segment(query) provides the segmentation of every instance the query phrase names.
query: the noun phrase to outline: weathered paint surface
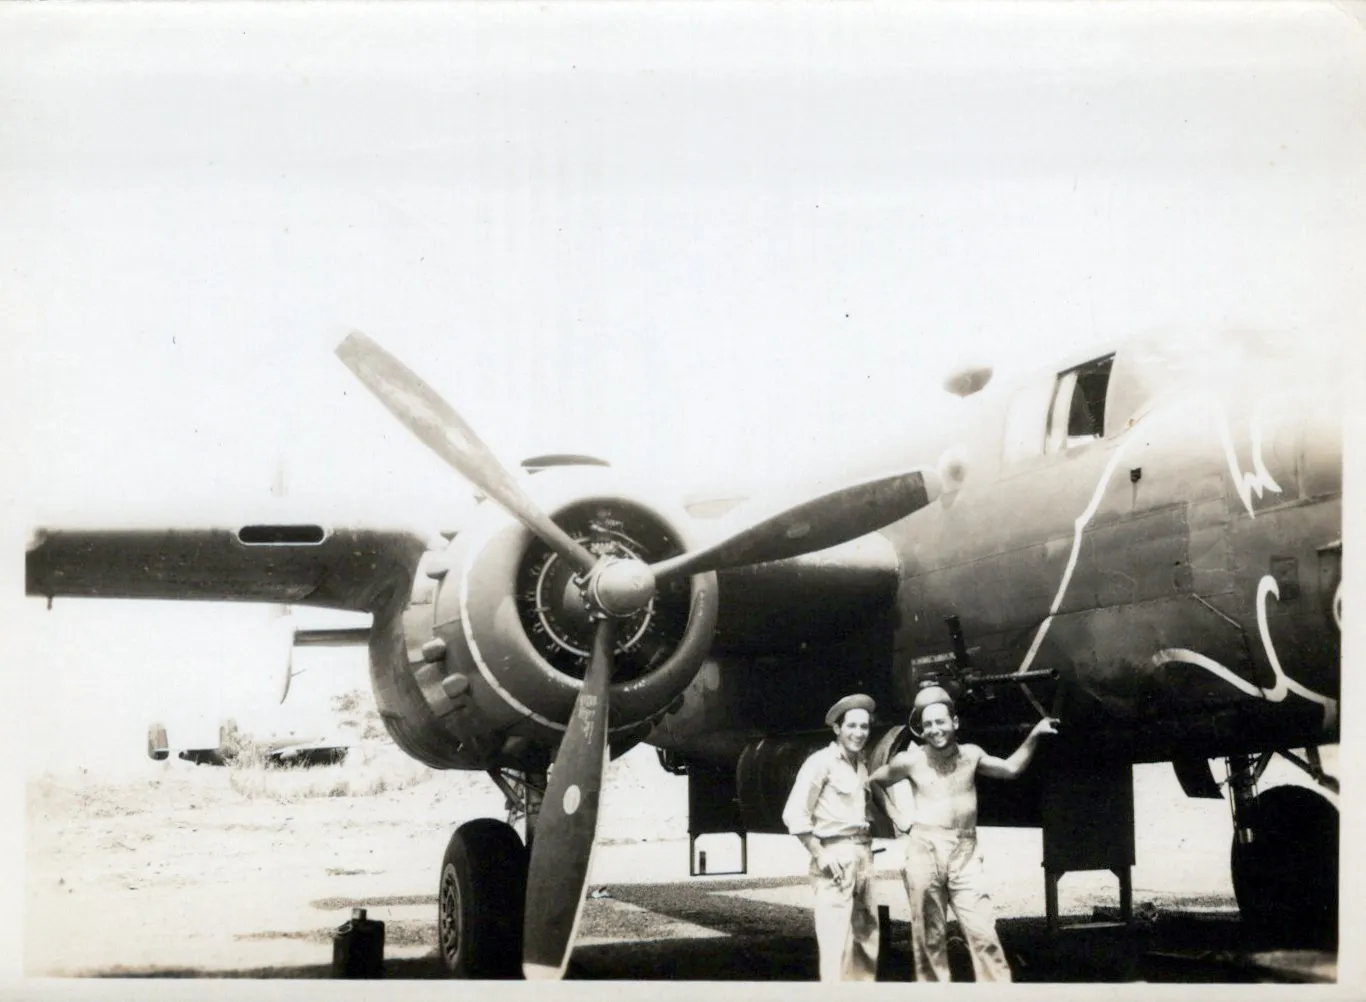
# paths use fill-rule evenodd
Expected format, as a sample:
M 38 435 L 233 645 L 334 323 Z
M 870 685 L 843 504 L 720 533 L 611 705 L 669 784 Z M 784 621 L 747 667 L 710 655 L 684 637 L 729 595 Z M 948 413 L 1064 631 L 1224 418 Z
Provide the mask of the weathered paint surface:
M 1336 736 L 1340 629 L 1331 612 L 1340 577 L 1341 427 L 1320 417 L 1340 406 L 1340 390 L 1326 372 L 1274 365 L 1180 371 L 1149 350 L 1115 354 L 1105 434 L 1057 452 L 1007 456 L 1002 436 L 978 435 L 976 468 L 952 503 L 936 505 L 888 531 L 902 554 L 902 617 L 894 668 L 903 702 L 931 672 L 913 663 L 920 655 L 949 649 L 945 616 L 958 615 L 968 642 L 978 647 L 973 670 L 989 673 L 1052 667 L 1063 673 L 1055 691 L 1034 683 L 1030 689 L 1039 706 L 1066 701 L 1072 734 L 1124 731 L 1134 757 L 1165 758 L 1184 737 L 1197 735 L 1208 754 L 1263 747 L 1270 736 L 1330 741 Z M 1007 692 L 983 713 L 982 723 L 1033 718 L 1026 692 Z M 1019 401 L 1045 401 L 1048 373 L 1004 399 L 986 419 L 1006 428 L 1005 412 Z M 1047 411 L 1037 408 L 1040 443 Z
M 1061 367 L 980 400 L 973 422 L 937 442 L 903 444 L 902 463 L 942 453 L 966 471 L 940 500 L 881 533 L 897 557 L 894 596 L 867 556 L 857 574 L 851 559 L 822 567 L 819 554 L 796 566 L 772 565 L 722 577 L 723 598 L 749 585 L 742 642 L 720 642 L 720 682 L 694 681 L 680 710 L 658 726 L 650 741 L 709 761 L 733 754 L 751 737 L 811 728 L 821 706 L 856 687 L 877 694 L 883 721 L 900 719 L 922 681 L 951 674 L 954 660 L 948 618 L 957 616 L 972 663 L 970 673 L 993 674 L 1054 667 L 1059 682 L 1000 687 L 963 709 L 964 722 L 981 741 L 1008 747 L 1043 712 L 1066 713 L 1070 748 L 1144 760 L 1221 754 L 1335 740 L 1340 662 L 1341 390 L 1328 366 L 1233 337 L 1192 355 L 1160 339 L 1120 345 L 1113 354 L 1103 434 L 1048 453 L 1044 447 L 1047 418 Z M 827 587 L 838 599 L 820 609 Z

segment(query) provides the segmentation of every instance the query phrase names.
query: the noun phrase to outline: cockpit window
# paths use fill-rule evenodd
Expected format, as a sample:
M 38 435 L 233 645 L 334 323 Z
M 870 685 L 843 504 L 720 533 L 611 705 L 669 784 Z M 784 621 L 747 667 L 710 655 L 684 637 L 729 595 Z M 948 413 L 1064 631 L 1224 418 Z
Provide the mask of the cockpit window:
M 1046 440 L 1046 451 L 1050 453 L 1073 447 L 1104 436 L 1104 421 L 1106 398 L 1113 359 L 1111 355 L 1060 374 L 1057 381 L 1050 410 Z

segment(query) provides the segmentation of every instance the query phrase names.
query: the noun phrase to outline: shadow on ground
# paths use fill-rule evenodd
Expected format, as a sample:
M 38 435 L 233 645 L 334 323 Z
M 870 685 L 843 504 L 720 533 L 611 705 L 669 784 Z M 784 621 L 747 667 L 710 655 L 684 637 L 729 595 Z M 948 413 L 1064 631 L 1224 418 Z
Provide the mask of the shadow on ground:
M 1184 983 L 1228 983 L 1334 981 L 1336 976 L 1336 952 L 1281 932 L 1259 932 L 1244 925 L 1236 914 L 1205 899 L 1176 899 L 1125 927 L 1112 920 L 1118 917 L 1103 909 L 1088 917 L 1068 916 L 1061 931 L 1051 935 L 1042 916 L 1001 919 L 997 926 L 1016 981 L 1055 983 L 1171 982 Z M 808 908 L 759 900 L 732 893 L 804 883 L 804 878 L 706 880 L 683 884 L 625 885 L 612 887 L 608 901 L 589 901 L 580 935 L 592 937 L 595 928 L 626 937 L 648 919 L 638 911 L 609 920 L 612 901 L 647 910 L 652 916 L 701 927 L 711 934 L 592 944 L 576 947 L 567 976 L 573 980 L 614 980 L 803 981 L 817 978 L 816 947 Z M 433 948 L 425 957 L 387 959 L 385 969 L 388 979 L 438 979 L 444 977 L 430 922 L 403 919 L 386 925 L 386 944 Z M 101 977 L 331 978 L 330 963 L 217 971 L 157 968 L 87 972 Z M 907 922 L 891 922 L 879 980 L 913 981 Z M 331 912 L 352 907 L 436 904 L 433 897 L 329 898 L 312 903 Z M 950 960 L 955 981 L 973 980 L 967 949 L 951 927 Z M 299 932 L 261 932 L 238 937 L 250 940 L 286 938 L 329 944 L 331 927 Z

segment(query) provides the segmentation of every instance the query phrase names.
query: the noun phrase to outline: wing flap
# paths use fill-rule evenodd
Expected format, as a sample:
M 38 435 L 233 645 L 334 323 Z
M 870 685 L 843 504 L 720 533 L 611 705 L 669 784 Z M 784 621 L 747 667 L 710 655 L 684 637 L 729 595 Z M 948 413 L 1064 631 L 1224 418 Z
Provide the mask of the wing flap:
M 425 547 L 424 539 L 408 531 L 315 528 L 315 532 L 282 533 L 268 542 L 252 542 L 261 535 L 236 528 L 40 529 L 31 537 L 26 556 L 26 592 L 31 596 L 263 602 L 317 606 L 373 613 L 396 595 L 406 595 Z

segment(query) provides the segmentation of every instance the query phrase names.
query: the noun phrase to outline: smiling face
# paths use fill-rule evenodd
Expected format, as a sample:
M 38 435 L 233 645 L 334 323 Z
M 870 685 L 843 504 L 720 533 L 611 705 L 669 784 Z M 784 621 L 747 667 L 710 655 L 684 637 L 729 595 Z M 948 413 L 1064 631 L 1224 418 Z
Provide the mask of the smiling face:
M 842 751 L 847 755 L 853 756 L 861 753 L 868 739 L 870 727 L 870 713 L 863 709 L 850 709 L 844 713 L 843 717 L 833 728 L 838 743 Z
M 932 747 L 938 750 L 944 750 L 956 742 L 956 734 L 958 727 L 958 720 L 947 705 L 943 703 L 936 703 L 928 706 L 922 711 L 921 728 L 926 742 Z

